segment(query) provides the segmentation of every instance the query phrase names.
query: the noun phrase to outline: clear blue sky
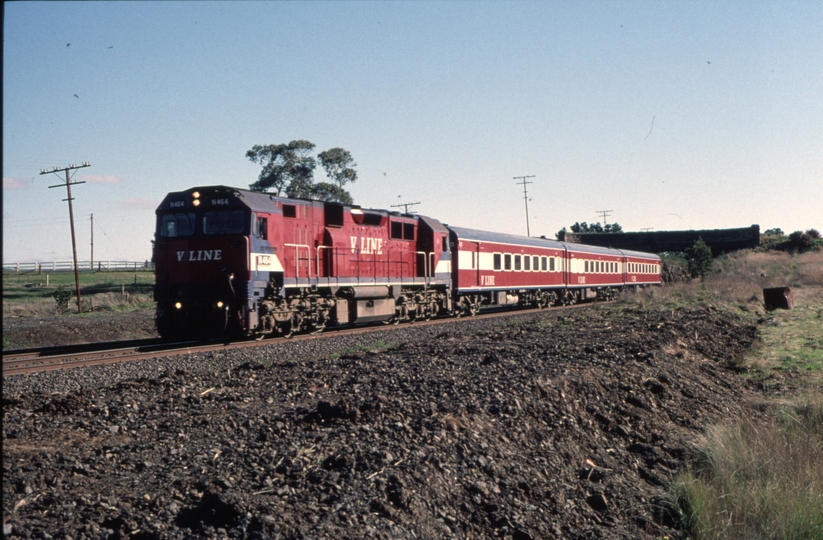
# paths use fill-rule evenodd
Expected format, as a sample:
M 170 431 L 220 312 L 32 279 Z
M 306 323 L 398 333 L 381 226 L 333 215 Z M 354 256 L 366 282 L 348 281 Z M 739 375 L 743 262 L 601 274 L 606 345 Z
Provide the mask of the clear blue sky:
M 528 188 L 531 234 L 549 236 L 576 221 L 598 222 L 601 209 L 627 230 L 670 230 L 759 226 L 787 231 L 823 226 L 823 1 L 618 2 L 549 2 L 5 2 L 3 94 L 3 261 L 71 260 L 71 247 L 65 189 L 47 189 L 62 180 L 39 169 L 89 161 L 93 166 L 78 171 L 74 179 L 88 182 L 73 188 L 79 259 L 88 261 L 93 213 L 95 260 L 150 259 L 156 206 L 167 192 L 216 183 L 247 188 L 260 170 L 244 156 L 252 146 L 307 138 L 321 150 L 339 146 L 352 152 L 360 178 L 349 189 L 358 205 L 381 208 L 404 202 L 421 202 L 413 209 L 451 224 L 525 235 L 524 193 L 513 176 L 534 175 Z

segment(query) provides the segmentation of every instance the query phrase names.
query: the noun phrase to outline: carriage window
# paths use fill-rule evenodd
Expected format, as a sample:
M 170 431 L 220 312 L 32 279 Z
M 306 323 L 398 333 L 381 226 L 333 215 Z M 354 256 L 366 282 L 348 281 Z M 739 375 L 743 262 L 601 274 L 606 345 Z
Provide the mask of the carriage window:
M 507 270 L 511 270 L 512 266 L 512 258 L 511 254 L 505 254 L 504 257 L 504 269 Z
M 521 270 L 521 254 L 520 256 L 519 254 L 514 256 L 514 268 L 517 272 Z
M 586 261 L 584 263 L 584 270 L 587 274 L 589 271 L 589 263 L 590 262 Z
M 526 271 L 530 271 L 531 270 L 530 266 L 530 262 L 531 258 L 528 256 L 524 256 L 524 268 L 522 268 Z
M 501 261 L 501 254 L 497 253 L 493 253 L 493 264 L 494 270 L 501 270 L 502 266 Z
M 534 256 L 533 259 L 533 267 L 534 271 L 539 271 L 540 267 L 539 266 L 539 259 L 541 259 L 537 256 Z
M 245 232 L 243 210 L 224 210 L 222 211 L 209 211 L 204 214 L 203 219 L 203 233 L 207 235 L 240 234 Z
M 555 269 L 555 258 L 551 257 L 549 263 L 550 261 L 550 271 L 554 271 Z M 544 257 L 542 262 L 542 266 L 543 270 L 546 270 L 546 258 Z
M 179 214 L 167 214 L 162 216 L 159 231 L 160 236 L 164 238 L 169 238 L 190 236 L 194 234 L 195 222 L 195 213 L 181 213 Z

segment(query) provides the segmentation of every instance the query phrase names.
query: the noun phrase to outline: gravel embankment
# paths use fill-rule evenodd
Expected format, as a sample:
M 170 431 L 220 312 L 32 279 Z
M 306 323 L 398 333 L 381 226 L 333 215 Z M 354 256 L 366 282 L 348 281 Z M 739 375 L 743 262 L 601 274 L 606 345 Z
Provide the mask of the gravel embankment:
M 691 441 L 709 424 L 735 417 L 748 397 L 747 390 L 725 362 L 751 345 L 756 330 L 705 309 L 660 313 L 595 308 L 569 314 L 549 312 L 425 327 L 405 326 L 363 335 L 299 342 L 281 342 L 259 348 L 192 355 L 15 378 L 4 381 L 3 464 L 4 533 L 11 538 L 352 538 L 655 538 L 678 535 L 678 511 L 666 499 L 665 485 L 681 466 Z

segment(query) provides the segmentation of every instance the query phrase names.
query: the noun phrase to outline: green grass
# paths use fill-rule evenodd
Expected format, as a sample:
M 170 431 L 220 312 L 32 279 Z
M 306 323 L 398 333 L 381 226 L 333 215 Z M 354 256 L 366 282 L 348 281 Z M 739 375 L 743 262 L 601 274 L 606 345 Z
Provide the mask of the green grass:
M 131 272 L 98 272 L 86 271 L 79 274 L 83 311 L 98 310 L 123 311 L 153 309 L 152 292 L 154 282 L 154 272 L 138 270 Z M 23 273 L 3 272 L 3 316 L 39 316 L 55 314 L 57 306 L 52 294 L 61 285 L 73 291 L 67 314 L 77 314 L 75 287 L 75 277 L 73 272 L 33 272 Z
M 789 380 L 793 386 L 804 388 L 823 388 L 823 294 L 820 290 L 806 289 L 798 289 L 795 293 L 795 308 L 791 310 L 777 310 L 769 314 L 764 323 L 759 326 L 759 342 L 742 361 L 746 370 L 745 376 L 758 381 L 767 386 L 778 386 Z

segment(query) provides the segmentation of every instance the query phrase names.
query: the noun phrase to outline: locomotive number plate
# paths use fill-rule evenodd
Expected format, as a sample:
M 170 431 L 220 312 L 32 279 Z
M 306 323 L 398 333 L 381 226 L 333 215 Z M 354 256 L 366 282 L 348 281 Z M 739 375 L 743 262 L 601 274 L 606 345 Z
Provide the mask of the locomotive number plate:
M 272 256 L 268 255 L 257 256 L 257 261 L 258 265 L 262 266 L 266 266 L 271 265 L 271 257 Z

